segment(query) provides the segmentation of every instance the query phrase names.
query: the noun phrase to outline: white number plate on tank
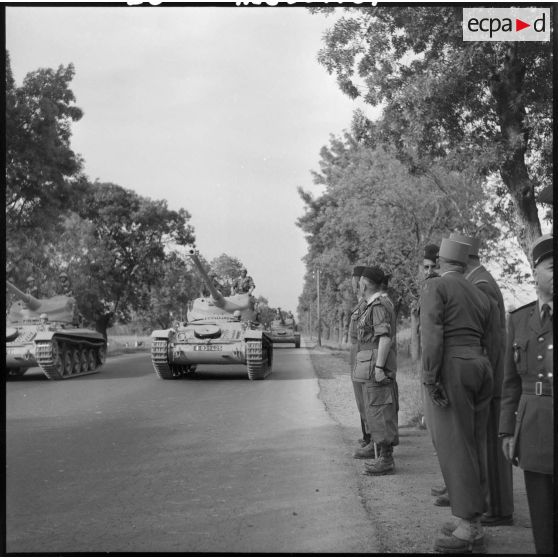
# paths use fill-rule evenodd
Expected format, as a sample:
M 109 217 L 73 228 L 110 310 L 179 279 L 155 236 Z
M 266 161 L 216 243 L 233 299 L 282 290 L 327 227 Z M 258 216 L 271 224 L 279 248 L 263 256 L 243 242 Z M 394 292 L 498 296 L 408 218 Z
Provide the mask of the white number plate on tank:
M 221 351 L 222 349 L 222 345 L 195 345 L 193 348 L 194 351 Z

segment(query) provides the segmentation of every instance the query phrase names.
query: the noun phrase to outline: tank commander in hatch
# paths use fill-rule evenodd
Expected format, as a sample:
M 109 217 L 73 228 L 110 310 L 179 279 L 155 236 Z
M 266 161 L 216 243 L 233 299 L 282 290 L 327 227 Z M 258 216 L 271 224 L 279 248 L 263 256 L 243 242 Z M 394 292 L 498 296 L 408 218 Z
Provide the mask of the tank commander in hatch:
M 252 293 L 255 288 L 255 284 L 251 276 L 247 275 L 247 269 L 243 268 L 241 271 L 241 276 L 237 278 L 234 282 L 232 286 L 232 294 L 247 294 L 252 295 Z

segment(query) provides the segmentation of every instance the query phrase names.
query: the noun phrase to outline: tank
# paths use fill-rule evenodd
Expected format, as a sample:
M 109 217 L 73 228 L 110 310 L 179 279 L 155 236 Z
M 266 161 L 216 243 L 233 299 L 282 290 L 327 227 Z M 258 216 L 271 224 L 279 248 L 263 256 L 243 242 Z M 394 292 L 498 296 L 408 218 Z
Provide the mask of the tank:
M 21 291 L 10 282 L 6 282 L 8 289 L 20 299 L 12 304 L 6 318 L 6 369 L 9 375 L 22 375 L 30 368 L 38 366 L 49 380 L 61 380 L 97 372 L 105 362 L 107 345 L 105 339 L 99 332 L 78 326 L 79 316 L 75 299 L 71 296 L 59 295 L 44 299 L 36 298 Z
M 279 308 L 278 310 L 279 317 L 272 321 L 267 332 L 268 337 L 272 340 L 273 343 L 289 343 L 294 344 L 296 348 L 300 348 L 300 333 L 297 332 L 297 326 L 294 318 L 285 317 Z
M 151 356 L 155 373 L 162 379 L 174 379 L 195 373 L 197 366 L 202 364 L 217 365 L 228 365 L 241 364 L 246 366 L 248 378 L 252 380 L 261 380 L 267 377 L 271 372 L 273 356 L 273 344 L 256 320 L 253 299 L 247 294 L 241 294 L 225 297 L 217 290 L 200 261 L 196 251 L 190 250 L 189 255 L 210 292 L 210 296 L 193 300 L 188 309 L 186 322 L 179 322 L 169 329 L 153 331 L 151 335 L 152 341 Z

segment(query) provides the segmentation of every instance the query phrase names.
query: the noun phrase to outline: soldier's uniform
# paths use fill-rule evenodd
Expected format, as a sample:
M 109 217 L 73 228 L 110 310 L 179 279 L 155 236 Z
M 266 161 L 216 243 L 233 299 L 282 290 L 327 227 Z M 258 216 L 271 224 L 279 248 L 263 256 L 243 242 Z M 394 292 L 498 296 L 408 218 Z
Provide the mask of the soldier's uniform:
M 249 292 L 250 288 L 255 287 L 255 284 L 251 276 L 246 275 L 244 278 L 242 277 L 237 278 L 233 284 L 233 288 L 236 294 L 244 294 Z
M 349 362 L 351 377 L 355 398 L 361 421 L 361 427 L 363 436 L 362 441 L 363 446 L 370 443 L 370 435 L 366 423 L 366 418 L 364 398 L 364 388 L 365 384 L 361 381 L 356 381 L 353 376 L 353 371 L 355 363 L 356 355 L 359 349 L 357 327 L 358 321 L 366 307 L 366 300 L 361 299 L 351 313 L 349 321 L 348 336 L 350 345 L 349 352 Z M 353 276 L 359 278 L 363 268 L 362 266 L 354 267 Z
M 506 459 L 502 451 L 500 441 L 498 437 L 502 387 L 504 375 L 504 357 L 506 341 L 506 314 L 504 301 L 500 289 L 491 274 L 477 260 L 473 260 L 473 268 L 467 270 L 465 278 L 480 289 L 492 301 L 495 314 L 494 324 L 495 330 L 493 338 L 496 342 L 495 346 L 489 348 L 488 353 L 494 373 L 494 383 L 493 396 L 490 403 L 487 436 L 487 450 L 488 508 L 481 522 L 486 525 L 494 525 L 511 524 L 514 509 L 513 502 L 513 478 L 511 465 Z M 471 245 L 469 256 L 477 257 L 480 243 L 477 238 L 467 237 L 452 232 L 449 238 Z
M 429 427 L 449 496 L 452 514 L 480 531 L 480 518 L 486 508 L 486 432 L 493 387 L 493 372 L 483 348 L 491 343 L 490 333 L 493 327 L 489 300 L 482 292 L 467 281 L 461 271 L 442 271 L 441 276 L 427 280 L 421 299 L 422 380 L 427 389 L 441 384 L 447 395 L 448 406 L 435 405 L 430 395 L 426 396 L 425 404 L 429 409 Z M 440 258 L 467 263 L 468 245 L 443 239 L 440 249 Z M 450 539 L 437 539 L 435 549 L 450 551 L 452 543 L 469 550 L 472 541 L 461 537 L 457 530 Z M 437 546 L 448 543 L 446 547 Z
M 365 466 L 369 474 L 383 474 L 393 471 L 393 447 L 398 441 L 397 406 L 397 395 L 395 383 L 397 369 L 395 343 L 391 343 L 384 367 L 384 372 L 388 379 L 377 383 L 372 372 L 370 379 L 361 381 L 363 383 L 366 425 L 371 437 L 371 444 L 362 449 L 362 456 L 366 456 L 366 452 L 370 450 L 369 446 L 375 443 L 379 449 L 380 457 L 378 465 L 373 464 Z M 380 291 L 374 294 L 366 303 L 364 310 L 357 321 L 357 339 L 359 352 L 372 350 L 377 352 L 381 336 L 387 336 L 393 340 L 396 329 L 395 316 L 391 301 Z M 385 462 L 388 466 L 385 471 L 376 468 Z
M 553 383 L 553 325 L 552 308 L 547 316 L 543 315 L 543 308 L 538 300 L 517 309 L 509 314 L 504 377 L 499 431 L 501 437 L 514 436 L 514 463 L 523 469 L 536 550 L 537 554 L 553 555 L 553 480 L 554 460 Z M 533 260 L 542 257 L 552 257 L 552 235 L 545 235 L 533 246 Z

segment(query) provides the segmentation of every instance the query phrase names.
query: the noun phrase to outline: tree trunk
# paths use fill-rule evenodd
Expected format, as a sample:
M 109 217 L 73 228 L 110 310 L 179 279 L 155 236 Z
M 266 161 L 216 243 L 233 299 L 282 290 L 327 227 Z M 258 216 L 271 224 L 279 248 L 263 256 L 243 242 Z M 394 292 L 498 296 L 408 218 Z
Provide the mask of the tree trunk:
M 508 49 L 501 71 L 492 77 L 490 84 L 490 90 L 494 98 L 504 145 L 506 149 L 506 157 L 499 169 L 501 177 L 512 197 L 516 210 L 518 222 L 517 238 L 529 261 L 531 260 L 531 246 L 535 239 L 541 235 L 541 229 L 535 199 L 534 185 L 529 177 L 525 159 L 528 137 L 528 132 L 524 125 L 526 114 L 522 98 L 524 87 L 525 67 L 517 56 L 517 44 L 512 44 Z

